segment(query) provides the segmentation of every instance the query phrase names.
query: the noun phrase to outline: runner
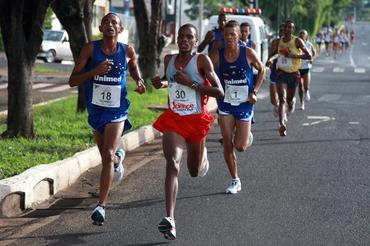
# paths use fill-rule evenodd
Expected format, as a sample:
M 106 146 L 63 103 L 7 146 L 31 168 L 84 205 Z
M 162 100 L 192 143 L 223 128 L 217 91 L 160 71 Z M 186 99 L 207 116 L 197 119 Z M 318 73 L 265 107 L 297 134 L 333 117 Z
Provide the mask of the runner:
M 212 52 L 210 57 L 219 76 L 225 92 L 224 99 L 217 99 L 218 107 L 219 123 L 223 139 L 224 157 L 230 172 L 232 178 L 228 187 L 225 192 L 229 194 L 237 194 L 241 189 L 241 184 L 237 168 L 237 162 L 234 147 L 238 152 L 246 151 L 253 141 L 253 135 L 251 131 L 251 124 L 254 114 L 254 105 L 257 101 L 257 94 L 262 84 L 265 74 L 265 69 L 259 60 L 255 51 L 244 46 L 239 46 L 240 28 L 238 22 L 234 21 L 230 21 L 226 24 L 224 33 L 225 41 L 225 47 L 219 50 L 215 49 Z M 254 84 L 253 79 L 253 75 L 252 66 L 258 70 L 258 75 Z
M 278 116 L 279 100 L 277 92 L 276 83 L 277 78 L 276 77 L 276 66 L 278 54 L 278 46 L 280 38 L 282 38 L 284 34 L 285 28 L 285 23 L 282 23 L 281 25 L 280 23 L 278 37 L 273 40 L 270 45 L 269 52 L 269 56 L 266 63 L 266 66 L 270 67 L 270 101 L 273 106 L 273 113 L 276 118 Z
M 321 46 L 323 38 L 323 36 L 322 32 L 318 32 L 316 35 L 316 42 L 318 49 L 317 47 L 318 53 L 319 55 L 321 51 Z
M 299 71 L 300 72 L 301 80 L 299 84 L 299 91 L 298 89 L 301 105 L 301 110 L 305 110 L 305 100 L 310 102 L 310 90 L 309 92 L 311 76 L 310 74 L 310 70 L 312 66 L 312 60 L 314 56 L 315 57 L 316 53 L 315 48 L 314 48 L 312 43 L 308 40 L 308 34 L 306 30 L 301 30 L 299 33 L 299 37 L 303 40 L 307 49 L 311 55 L 312 59 L 308 60 L 302 59 L 302 62 L 301 67 Z
M 102 167 L 100 179 L 100 184 L 99 201 L 91 216 L 94 224 L 101 225 L 105 222 L 105 208 L 113 177 L 117 180 L 122 179 L 124 170 L 122 164 L 125 154 L 123 150 L 118 148 L 123 132 L 131 128 L 127 115 L 130 103 L 127 98 L 126 79 L 126 71 L 128 66 L 131 75 L 137 83 L 137 87 L 136 91 L 142 95 L 146 90 L 137 65 L 137 57 L 133 48 L 117 41 L 119 33 L 123 31 L 120 18 L 115 14 L 109 13 L 102 18 L 99 28 L 103 35 L 103 39 L 87 43 L 83 48 L 69 80 L 70 87 L 84 85 L 87 102 L 88 118 L 88 122 L 92 128 L 95 138 L 102 160 Z
M 241 32 L 240 38 L 241 44 L 245 45 L 247 47 L 251 48 L 255 50 L 256 46 L 256 44 L 251 40 L 250 35 L 251 31 L 251 27 L 249 23 L 245 22 L 244 22 L 240 24 L 240 34 Z
M 287 118 L 286 113 L 286 106 L 288 106 L 288 113 L 293 113 L 295 109 L 295 97 L 296 87 L 300 80 L 299 69 L 301 65 L 301 59 L 312 59 L 312 58 L 304 44 L 303 40 L 293 35 L 295 26 L 292 20 L 287 20 L 285 24 L 285 30 L 284 37 L 279 40 L 278 50 L 277 73 L 277 90 L 279 98 L 279 121 L 280 125 L 279 130 L 280 136 L 286 136 L 287 132 L 286 122 Z M 300 53 L 303 51 L 304 54 Z
M 214 47 L 220 48 L 223 47 L 224 40 L 223 33 L 224 27 L 226 23 L 226 14 L 224 13 L 220 13 L 218 17 L 218 25 L 219 25 L 217 29 L 210 31 L 208 31 L 204 39 L 200 44 L 197 50 L 200 54 L 204 50 L 207 45 L 208 45 L 208 53 L 209 55 Z
M 222 98 L 224 94 L 219 80 L 213 68 L 213 66 L 208 56 L 200 54 L 192 53 L 192 49 L 195 47 L 198 40 L 198 35 L 196 27 L 190 24 L 186 24 L 179 28 L 177 41 L 179 49 L 179 54 L 165 56 L 164 60 L 165 72 L 165 76 L 169 81 L 164 81 L 159 77 L 152 78 L 152 82 L 155 88 L 159 89 L 168 87 L 169 109 L 156 120 L 152 126 L 163 133 L 163 150 L 166 161 L 166 173 L 165 184 L 166 206 L 167 217 L 164 217 L 159 224 L 158 228 L 161 233 L 163 233 L 166 239 L 173 240 L 176 238 L 176 231 L 174 213 L 178 188 L 178 178 L 181 160 L 184 150 L 187 149 L 187 165 L 189 172 L 192 177 L 203 176 L 208 172 L 209 164 L 207 157 L 207 151 L 205 147 L 206 136 L 214 119 L 206 109 L 205 105 L 209 96 L 218 98 Z
M 325 44 L 326 56 L 330 56 L 330 48 L 331 40 L 329 26 L 324 34 L 324 40 Z

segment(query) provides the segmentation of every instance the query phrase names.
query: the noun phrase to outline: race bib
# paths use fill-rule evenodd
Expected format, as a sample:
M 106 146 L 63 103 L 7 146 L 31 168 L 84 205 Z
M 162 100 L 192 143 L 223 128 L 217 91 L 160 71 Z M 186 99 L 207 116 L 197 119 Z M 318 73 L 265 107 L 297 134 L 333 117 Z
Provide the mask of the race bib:
M 293 67 L 292 59 L 284 56 L 283 55 L 279 55 L 278 57 L 277 66 L 281 68 L 284 68 Z
M 248 85 L 239 86 L 231 85 L 225 85 L 225 93 L 224 102 L 229 103 L 233 106 L 237 106 L 241 104 L 242 103 L 247 101 L 249 92 L 249 88 Z
M 198 113 L 196 101 L 196 91 L 186 86 L 173 82 L 175 83 L 170 83 L 168 87 L 169 95 L 170 107 L 172 111 L 180 115 L 187 115 L 196 114 Z
M 121 85 L 105 85 L 93 83 L 93 87 L 92 104 L 104 107 L 115 108 L 116 108 L 120 107 L 121 93 Z

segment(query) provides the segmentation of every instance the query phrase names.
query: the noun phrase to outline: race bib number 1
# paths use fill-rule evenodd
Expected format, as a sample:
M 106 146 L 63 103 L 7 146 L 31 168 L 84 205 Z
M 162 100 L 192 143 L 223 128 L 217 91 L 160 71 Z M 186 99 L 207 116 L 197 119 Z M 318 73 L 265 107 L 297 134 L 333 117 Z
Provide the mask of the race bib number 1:
M 121 85 L 111 85 L 93 84 L 92 104 L 104 107 L 116 108 L 120 107 L 121 93 Z
M 229 103 L 234 106 L 237 106 L 244 102 L 247 102 L 249 89 L 247 85 L 240 86 L 230 85 L 226 85 L 225 88 L 225 93 L 224 102 Z

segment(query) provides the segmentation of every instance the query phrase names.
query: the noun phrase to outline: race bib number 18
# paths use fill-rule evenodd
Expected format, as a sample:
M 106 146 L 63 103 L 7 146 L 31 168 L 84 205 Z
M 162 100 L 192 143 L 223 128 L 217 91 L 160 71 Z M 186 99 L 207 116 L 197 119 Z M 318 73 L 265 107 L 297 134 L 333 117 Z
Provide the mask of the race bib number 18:
M 121 93 L 121 85 L 111 85 L 93 84 L 92 104 L 104 107 L 116 108 L 120 107 Z

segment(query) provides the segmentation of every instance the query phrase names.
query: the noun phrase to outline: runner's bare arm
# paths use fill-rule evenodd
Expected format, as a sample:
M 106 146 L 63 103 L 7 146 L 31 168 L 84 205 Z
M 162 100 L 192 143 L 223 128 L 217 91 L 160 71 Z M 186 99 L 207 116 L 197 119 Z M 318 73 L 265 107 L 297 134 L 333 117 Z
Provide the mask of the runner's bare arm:
M 266 66 L 271 66 L 274 59 L 275 60 L 278 56 L 278 45 L 279 41 L 278 39 L 274 39 L 271 44 L 269 50 L 269 54 L 266 64 Z
M 172 56 L 173 55 L 166 55 L 164 59 L 164 74 L 162 78 L 159 77 L 161 76 L 155 76 L 155 77 L 151 79 L 151 81 L 153 85 L 156 89 L 165 88 L 169 87 L 168 86 L 168 82 L 166 80 L 166 72 L 168 64 Z
M 90 42 L 85 45 L 82 49 L 78 59 L 76 63 L 69 79 L 69 84 L 71 87 L 83 85 L 87 80 L 95 76 L 96 75 L 102 75 L 108 73 L 110 69 L 110 62 L 108 61 L 104 61 L 101 63 L 96 67 L 88 71 L 83 71 L 91 57 L 93 52 L 93 44 Z
M 254 67 L 258 72 L 256 80 L 254 84 L 254 93 L 257 94 L 261 87 L 264 80 L 266 71 L 265 67 L 262 63 L 258 58 L 257 54 L 253 49 L 247 48 L 246 57 L 247 55 L 247 60 L 250 61 L 252 67 Z
M 211 60 L 208 56 L 204 55 L 200 55 L 198 64 L 199 64 L 199 68 L 204 74 L 205 78 L 207 78 L 211 84 L 211 87 L 203 85 L 198 85 L 200 86 L 195 87 L 195 90 L 212 97 L 218 98 L 222 98 L 224 96 L 224 92 L 220 81 L 215 71 Z
M 302 50 L 304 54 L 302 55 L 290 55 L 290 58 L 298 58 L 302 59 L 311 60 L 312 58 L 312 56 L 307 49 L 305 45 L 303 40 L 299 38 L 296 38 L 295 41 L 296 47 Z
M 135 51 L 131 46 L 127 45 L 126 46 L 126 54 L 128 61 L 128 67 L 131 77 L 136 81 L 137 87 L 136 91 L 140 94 L 141 94 L 145 93 L 146 89 L 144 82 L 144 81 L 141 76 L 137 63 L 137 56 Z
M 209 46 L 209 43 L 213 40 L 214 36 L 214 32 L 212 31 L 208 31 L 204 39 L 199 45 L 197 49 L 198 52 L 203 52 L 203 51 L 208 44 Z

